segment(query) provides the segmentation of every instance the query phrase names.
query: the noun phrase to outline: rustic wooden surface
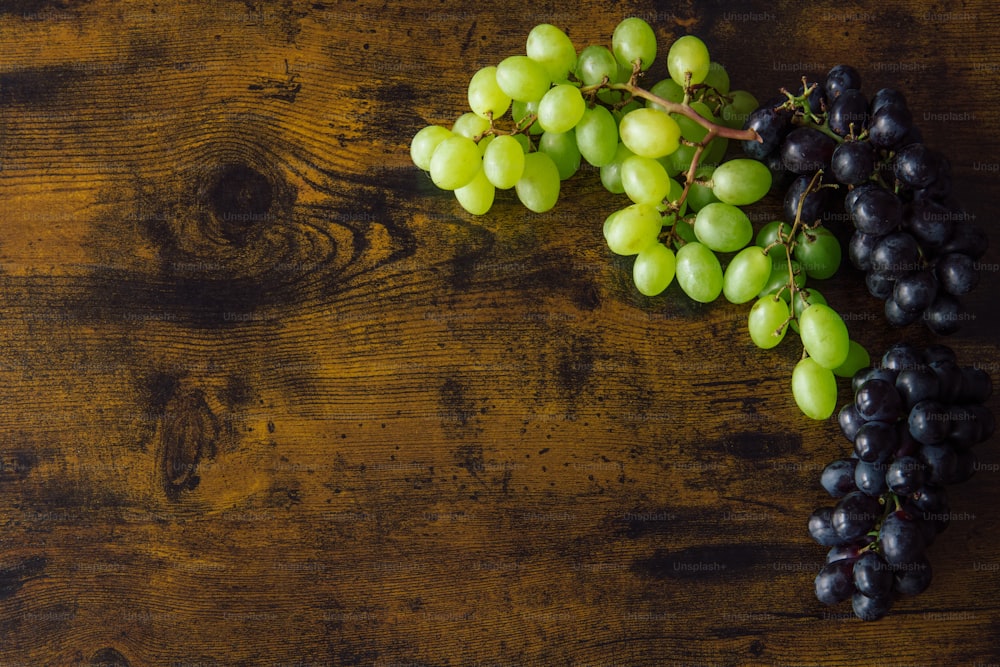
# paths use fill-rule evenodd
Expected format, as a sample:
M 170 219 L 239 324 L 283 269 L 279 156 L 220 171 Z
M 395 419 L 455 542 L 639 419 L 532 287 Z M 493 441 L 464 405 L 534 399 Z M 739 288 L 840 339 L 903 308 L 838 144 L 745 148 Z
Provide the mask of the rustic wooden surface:
M 475 69 L 521 51 L 527 31 L 539 21 L 564 26 L 578 46 L 607 42 L 618 19 L 637 14 L 652 21 L 663 44 L 689 30 L 702 36 L 737 85 L 761 95 L 845 60 L 861 69 L 868 91 L 891 85 L 903 88 L 929 141 L 953 160 L 959 197 L 988 227 L 993 248 L 965 330 L 949 340 L 964 359 L 998 372 L 997 253 L 999 14 L 992 4 L 857 3 L 682 3 L 663 11 L 652 3 L 506 4 L 397 2 L 2 0 L 0 18 L 0 664 L 5 665 L 862 665 L 983 665 L 1000 663 L 1000 453 L 985 444 L 979 475 L 952 492 L 953 524 L 930 552 L 938 573 L 930 590 L 873 625 L 852 621 L 848 607 L 822 608 L 810 589 L 824 552 L 805 535 L 805 517 L 824 500 L 817 472 L 847 448 L 834 423 L 809 423 L 792 405 L 787 385 L 796 350 L 758 352 L 742 330 L 746 306 L 694 306 L 674 288 L 656 300 L 639 297 L 601 239 L 600 222 L 621 201 L 604 193 L 591 170 L 568 181 L 556 211 L 530 215 L 506 193 L 487 217 L 471 218 L 408 162 L 407 141 L 424 123 L 448 123 L 464 109 L 466 81 Z M 891 332 L 854 272 L 846 269 L 825 290 L 858 339 L 876 350 L 901 336 L 921 344 L 932 339 L 919 329 Z

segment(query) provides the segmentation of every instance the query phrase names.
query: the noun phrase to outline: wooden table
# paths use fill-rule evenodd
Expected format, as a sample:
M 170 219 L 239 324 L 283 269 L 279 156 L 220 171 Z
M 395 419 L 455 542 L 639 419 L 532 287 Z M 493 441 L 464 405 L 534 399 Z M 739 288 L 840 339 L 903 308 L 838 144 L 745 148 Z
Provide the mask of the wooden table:
M 828 502 L 817 478 L 825 463 L 849 451 L 834 422 L 810 422 L 796 411 L 788 386 L 797 346 L 759 352 L 744 333 L 746 305 L 694 305 L 675 288 L 652 300 L 635 293 L 627 261 L 612 256 L 601 239 L 601 221 L 623 201 L 606 193 L 590 168 L 565 183 L 558 208 L 544 216 L 527 212 L 506 192 L 485 218 L 467 215 L 408 161 L 408 140 L 425 123 L 449 123 L 466 108 L 465 85 L 474 70 L 520 51 L 533 24 L 555 22 L 579 45 L 608 42 L 616 22 L 632 14 L 650 19 L 663 45 L 688 31 L 701 35 L 737 86 L 762 96 L 844 61 L 859 67 L 869 92 L 890 85 L 904 90 L 928 142 L 952 157 L 958 196 L 990 230 L 983 282 L 968 303 L 976 318 L 948 341 L 966 362 L 1000 370 L 997 263 L 999 11 L 984 0 L 953 9 L 931 3 L 717 3 L 721 8 L 585 1 L 574 9 L 540 5 L 414 2 L 3 0 L 0 24 L 0 665 L 575 665 L 983 665 L 1000 663 L 1000 453 L 983 444 L 978 476 L 952 491 L 953 525 L 929 551 L 937 573 L 929 592 L 898 604 L 888 619 L 866 625 L 815 601 L 811 584 L 825 554 L 804 531 L 811 509 Z M 876 352 L 900 338 L 923 344 L 935 340 L 921 327 L 890 331 L 856 271 L 846 266 L 823 290 L 859 340 Z

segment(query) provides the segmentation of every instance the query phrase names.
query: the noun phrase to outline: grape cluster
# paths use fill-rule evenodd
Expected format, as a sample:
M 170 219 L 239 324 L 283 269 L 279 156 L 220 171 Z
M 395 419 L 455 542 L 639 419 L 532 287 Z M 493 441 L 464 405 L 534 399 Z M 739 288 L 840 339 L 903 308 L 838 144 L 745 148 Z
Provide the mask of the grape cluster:
M 760 134 L 762 142 L 742 142 L 746 154 L 770 166 L 777 181 L 785 185 L 785 218 L 790 224 L 798 211 L 806 222 L 831 221 L 841 210 L 854 224 L 847 251 L 852 265 L 865 272 L 869 294 L 883 300 L 886 321 L 900 328 L 921 319 L 931 331 L 942 336 L 956 332 L 965 316 L 959 297 L 972 291 L 980 279 L 977 261 L 987 249 L 987 238 L 981 227 L 972 221 L 953 198 L 950 164 L 945 156 L 924 144 L 903 94 L 892 88 L 879 89 L 870 99 L 862 92 L 859 72 L 848 64 L 832 67 L 822 84 L 804 79 L 796 95 L 787 91 L 750 114 L 745 127 Z
M 837 459 L 826 466 L 821 475 L 821 485 L 838 502 L 813 512 L 807 526 L 815 542 L 830 548 L 825 564 L 815 578 L 816 597 L 823 603 L 834 604 L 851 599 L 855 615 L 864 620 L 874 620 L 886 615 L 897 596 L 921 594 L 930 583 L 932 570 L 924 549 L 948 526 L 951 515 L 945 487 L 967 480 L 975 471 L 977 460 L 973 447 L 991 437 L 995 426 L 993 415 L 984 404 L 992 390 L 990 375 L 981 369 L 959 366 L 954 351 L 940 344 L 921 350 L 901 342 L 885 352 L 880 365 L 859 370 L 852 380 L 854 399 L 837 414 L 842 432 L 853 445 L 852 457 Z

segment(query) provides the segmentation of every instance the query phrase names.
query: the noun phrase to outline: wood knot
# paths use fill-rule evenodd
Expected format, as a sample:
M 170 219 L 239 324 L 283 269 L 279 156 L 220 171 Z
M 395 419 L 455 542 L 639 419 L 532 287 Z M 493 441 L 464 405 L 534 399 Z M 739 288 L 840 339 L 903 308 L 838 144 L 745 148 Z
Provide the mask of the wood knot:
M 86 667 L 130 667 L 130 663 L 120 652 L 113 648 L 105 647 L 94 653 L 86 663 Z
M 203 200 L 212 214 L 221 236 L 234 245 L 243 246 L 256 230 L 271 220 L 276 189 L 270 178 L 253 167 L 242 163 L 227 163 L 218 167 L 199 198 Z
M 174 501 L 185 491 L 194 489 L 199 483 L 198 469 L 203 460 L 215 458 L 219 427 L 218 420 L 206 402 L 203 392 L 198 389 L 176 394 L 168 403 L 160 421 L 159 451 L 161 484 L 168 497 Z

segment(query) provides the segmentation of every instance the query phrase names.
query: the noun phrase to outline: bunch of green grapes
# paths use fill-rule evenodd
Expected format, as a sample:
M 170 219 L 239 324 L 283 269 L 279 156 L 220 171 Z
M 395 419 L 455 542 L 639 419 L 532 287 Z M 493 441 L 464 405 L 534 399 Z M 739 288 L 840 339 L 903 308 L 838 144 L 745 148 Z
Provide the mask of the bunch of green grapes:
M 687 297 L 705 304 L 723 296 L 733 304 L 756 299 L 747 323 L 752 340 L 763 349 L 779 344 L 789 327 L 799 331 L 806 354 L 793 373 L 793 393 L 802 412 L 815 419 L 829 418 L 837 399 L 834 372 L 847 373 L 841 366 L 854 364 L 860 346 L 851 343 L 842 321 L 815 290 L 805 290 L 803 263 L 820 278 L 835 271 L 821 265 L 815 254 L 802 261 L 826 230 L 802 224 L 765 227 L 754 242 L 754 228 L 743 208 L 761 200 L 772 187 L 772 171 L 754 158 L 725 159 L 729 140 L 762 141 L 755 129 L 742 129 L 747 118 L 759 105 L 748 91 L 732 90 L 726 68 L 712 60 L 704 41 L 690 34 L 672 42 L 666 57 L 668 77 L 645 89 L 637 82 L 657 59 L 657 40 L 648 22 L 633 16 L 616 25 L 609 47 L 591 44 L 578 52 L 566 34 L 556 26 L 542 23 L 528 33 L 525 54 L 514 55 L 474 73 L 467 90 L 470 109 L 449 128 L 437 124 L 422 128 L 411 140 L 411 158 L 439 188 L 453 191 L 460 205 L 474 215 L 486 214 L 493 205 L 497 189 L 514 189 L 522 205 L 540 214 L 556 206 L 562 182 L 577 173 L 583 161 L 599 169 L 601 182 L 607 190 L 630 201 L 604 220 L 604 237 L 611 252 L 634 257 L 631 274 L 638 292 L 650 297 L 661 293 L 675 280 Z

